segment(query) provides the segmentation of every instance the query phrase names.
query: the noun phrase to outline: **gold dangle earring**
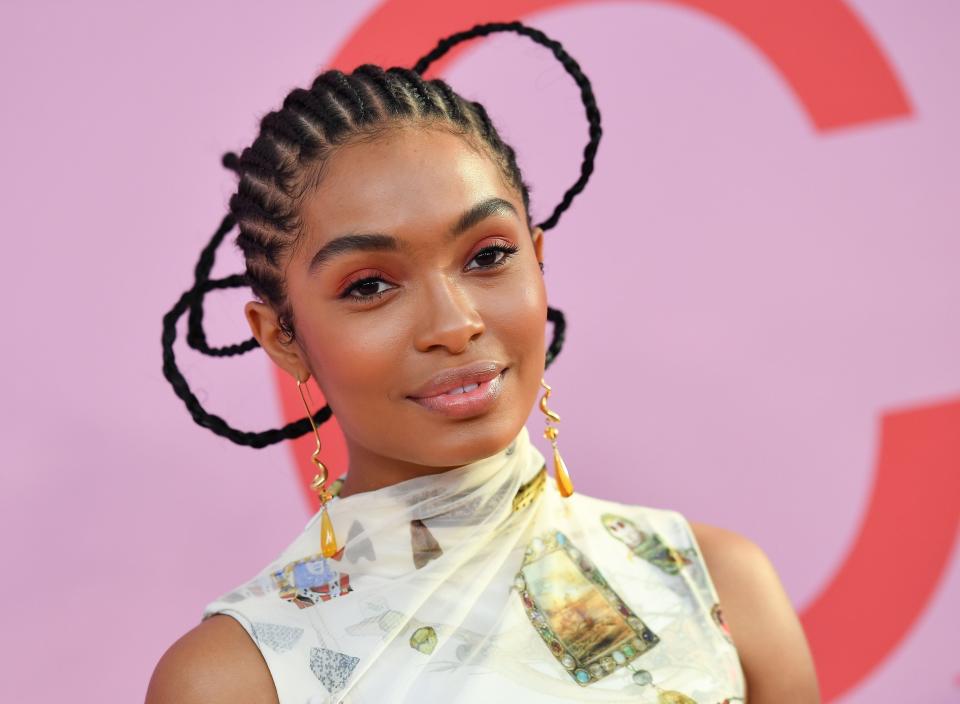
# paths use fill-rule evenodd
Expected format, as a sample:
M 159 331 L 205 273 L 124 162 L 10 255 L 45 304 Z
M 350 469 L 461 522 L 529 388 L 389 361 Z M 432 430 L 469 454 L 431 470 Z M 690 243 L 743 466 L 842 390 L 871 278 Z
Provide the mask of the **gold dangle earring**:
M 328 476 L 328 470 L 319 458 L 321 447 L 320 437 L 311 411 L 303 392 L 303 384 L 297 374 L 297 387 L 306 409 L 307 415 L 314 433 L 317 444 L 311 458 L 316 468 L 317 472 L 310 485 L 318 497 L 321 509 L 321 526 L 320 530 L 321 554 L 326 558 L 333 557 L 338 551 L 337 543 L 332 523 L 326 509 L 326 504 L 333 497 L 326 487 L 326 483 Z M 306 393 L 310 394 L 309 387 Z
M 552 443 L 554 458 L 554 473 L 558 489 L 563 497 L 570 497 L 575 491 L 569 474 L 557 448 L 557 437 L 560 431 L 554 424 L 560 421 L 560 416 L 547 407 L 547 402 L 552 390 L 542 377 L 541 384 L 546 390 L 539 403 L 540 410 L 545 414 L 547 427 L 544 432 L 544 437 Z

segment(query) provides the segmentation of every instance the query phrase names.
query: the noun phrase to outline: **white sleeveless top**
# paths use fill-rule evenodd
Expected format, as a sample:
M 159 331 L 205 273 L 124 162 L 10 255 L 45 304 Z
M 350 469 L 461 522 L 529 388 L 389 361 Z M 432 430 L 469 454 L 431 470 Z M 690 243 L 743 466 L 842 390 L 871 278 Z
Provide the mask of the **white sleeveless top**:
M 203 619 L 219 612 L 233 617 L 246 629 L 268 664 L 281 704 L 436 702 L 466 704 L 576 702 L 655 702 L 659 704 L 726 704 L 745 701 L 745 682 L 738 657 L 723 620 L 718 598 L 688 522 L 676 511 L 615 503 L 577 494 L 564 499 L 545 473 L 544 460 L 523 429 L 511 445 L 497 455 L 439 475 L 416 478 L 384 489 L 334 499 L 327 506 L 343 550 L 328 560 L 319 555 L 319 514 L 315 515 L 292 544 L 250 581 L 205 606 Z

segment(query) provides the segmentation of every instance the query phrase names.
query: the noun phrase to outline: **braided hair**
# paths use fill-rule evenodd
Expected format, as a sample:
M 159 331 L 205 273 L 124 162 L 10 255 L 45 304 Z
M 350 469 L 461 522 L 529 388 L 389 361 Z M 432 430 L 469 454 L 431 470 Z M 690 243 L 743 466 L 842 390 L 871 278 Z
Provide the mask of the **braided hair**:
M 238 155 L 226 153 L 222 164 L 239 176 L 239 184 L 229 203 L 229 212 L 199 256 L 192 287 L 183 293 L 162 321 L 163 373 L 198 424 L 238 444 L 260 448 L 312 431 L 308 417 L 275 429 L 258 432 L 239 431 L 203 408 L 177 366 L 173 348 L 178 320 L 188 311 L 187 344 L 194 349 L 209 356 L 226 357 L 245 353 L 260 345 L 255 338 L 222 347 L 210 347 L 203 326 L 203 299 L 213 290 L 249 286 L 256 296 L 276 310 L 281 333 L 291 341 L 296 337 L 281 266 L 285 254 L 295 246 L 301 234 L 300 207 L 303 197 L 319 184 L 323 166 L 334 149 L 352 140 L 373 137 L 400 123 L 419 123 L 448 129 L 488 152 L 508 182 L 520 192 L 530 230 L 529 187 L 523 180 L 513 148 L 502 140 L 481 103 L 466 100 L 441 79 L 423 79 L 428 67 L 460 42 L 498 32 L 515 32 L 549 48 L 577 83 L 589 124 L 589 141 L 584 149 L 580 175 L 547 219 L 538 226 L 544 230 L 552 228 L 589 180 L 601 134 L 600 116 L 589 80 L 560 43 L 519 22 L 481 24 L 443 39 L 411 68 L 364 65 L 347 74 L 332 69 L 318 75 L 309 89 L 297 88 L 290 92 L 279 109 L 262 117 L 258 137 Z M 219 279 L 210 279 L 217 249 L 234 227 L 240 229 L 235 242 L 244 254 L 246 272 Z M 553 336 L 545 355 L 548 367 L 562 349 L 566 325 L 562 311 L 548 307 L 548 319 L 553 325 Z M 329 404 L 316 411 L 313 419 L 317 426 L 332 417 Z

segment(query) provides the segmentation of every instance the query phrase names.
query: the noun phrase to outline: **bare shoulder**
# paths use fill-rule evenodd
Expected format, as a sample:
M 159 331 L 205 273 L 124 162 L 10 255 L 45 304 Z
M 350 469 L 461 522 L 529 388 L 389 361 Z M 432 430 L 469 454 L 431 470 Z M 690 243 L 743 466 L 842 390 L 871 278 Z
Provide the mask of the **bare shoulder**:
M 719 582 L 746 582 L 742 585 L 737 584 L 738 587 L 757 587 L 757 572 L 764 572 L 763 576 L 768 580 L 776 575 L 772 565 L 763 550 L 754 542 L 740 533 L 712 525 L 689 520 L 690 526 L 695 536 L 716 587 L 720 590 Z
M 205 620 L 177 640 L 161 657 L 150 680 L 146 697 L 146 704 L 235 704 L 240 702 L 252 704 L 278 704 L 278 698 L 271 674 L 259 650 L 244 628 L 230 616 L 218 614 Z
M 775 568 L 765 552 L 753 541 L 739 533 L 711 525 L 690 521 L 690 525 L 718 594 L 724 619 L 729 627 L 747 679 L 750 704 L 819 704 L 820 698 L 813 661 L 803 629 Z

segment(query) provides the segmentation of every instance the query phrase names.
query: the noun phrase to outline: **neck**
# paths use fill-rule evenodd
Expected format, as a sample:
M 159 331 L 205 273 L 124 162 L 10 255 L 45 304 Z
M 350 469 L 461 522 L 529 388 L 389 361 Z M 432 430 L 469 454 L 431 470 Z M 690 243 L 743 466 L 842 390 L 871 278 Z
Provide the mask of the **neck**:
M 439 466 L 420 464 L 378 454 L 346 437 L 346 442 L 350 460 L 347 472 L 338 495 L 343 498 L 353 494 L 373 491 L 418 477 L 441 474 L 495 454 L 503 449 L 502 447 L 486 448 L 476 448 L 476 457 L 457 464 Z

